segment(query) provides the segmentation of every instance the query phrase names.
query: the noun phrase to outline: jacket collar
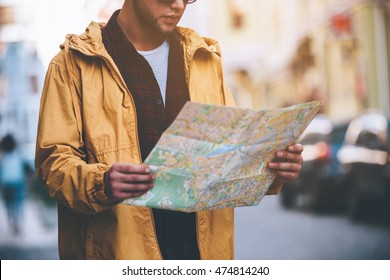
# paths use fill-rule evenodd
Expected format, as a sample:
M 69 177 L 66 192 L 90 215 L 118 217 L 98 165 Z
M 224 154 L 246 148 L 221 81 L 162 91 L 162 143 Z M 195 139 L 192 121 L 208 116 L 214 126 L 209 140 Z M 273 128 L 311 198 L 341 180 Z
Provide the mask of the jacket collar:
M 80 35 L 72 34 L 68 34 L 66 37 L 65 43 L 60 46 L 64 49 L 64 44 L 69 44 L 70 49 L 78 51 L 83 54 L 89 56 L 100 56 L 107 57 L 109 56 L 102 41 L 101 28 L 105 26 L 105 23 L 101 23 L 91 22 L 84 33 Z M 203 51 L 213 53 L 220 55 L 219 49 L 216 41 L 212 39 L 202 37 L 195 31 L 189 28 L 177 27 L 177 33 L 178 37 L 182 43 L 186 62 L 189 62 L 197 51 Z
M 101 28 L 105 26 L 105 23 L 101 23 L 91 22 L 84 33 L 80 35 L 68 34 L 65 41 L 61 46 L 67 53 L 67 50 L 75 50 L 87 56 L 99 57 L 105 61 L 113 71 L 115 77 L 120 85 L 124 88 L 126 88 L 125 84 L 115 63 L 105 48 L 102 39 L 102 33 Z M 201 36 L 195 31 L 189 28 L 177 27 L 176 30 L 176 34 L 183 47 L 184 61 L 184 69 L 186 82 L 189 86 L 190 72 L 190 66 L 194 57 L 197 52 L 203 52 L 220 57 L 220 52 L 218 43 L 214 40 L 209 38 L 205 38 Z M 67 60 L 67 54 L 65 59 Z

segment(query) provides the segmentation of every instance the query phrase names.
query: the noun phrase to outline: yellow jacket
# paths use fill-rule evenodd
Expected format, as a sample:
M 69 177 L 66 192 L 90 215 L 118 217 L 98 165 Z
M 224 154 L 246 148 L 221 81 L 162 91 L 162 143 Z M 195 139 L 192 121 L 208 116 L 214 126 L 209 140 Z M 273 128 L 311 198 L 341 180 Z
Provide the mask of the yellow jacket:
M 91 23 L 83 35 L 68 35 L 60 53 L 52 60 L 49 66 L 42 95 L 37 140 L 35 165 L 37 174 L 47 186 L 50 195 L 59 202 L 59 251 L 61 259 L 162 259 L 157 241 L 151 209 L 118 204 L 110 201 L 104 192 L 103 175 L 113 163 L 118 162 L 141 164 L 140 150 L 138 140 L 136 110 L 132 96 L 112 59 L 104 48 L 99 24 Z M 221 60 L 217 43 L 213 40 L 201 37 L 191 29 L 178 28 L 182 36 L 182 43 L 184 51 L 185 75 L 189 89 L 191 101 L 215 104 L 234 105 L 234 101 L 223 79 Z M 232 209 L 197 212 L 197 236 L 201 259 L 234 259 L 234 213 Z

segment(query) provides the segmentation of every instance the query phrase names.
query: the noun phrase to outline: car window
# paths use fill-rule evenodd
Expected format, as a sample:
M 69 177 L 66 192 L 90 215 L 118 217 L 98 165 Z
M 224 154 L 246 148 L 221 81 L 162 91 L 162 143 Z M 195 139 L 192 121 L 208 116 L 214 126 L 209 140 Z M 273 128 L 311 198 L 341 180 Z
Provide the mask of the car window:
M 366 131 L 364 131 L 360 133 L 357 139 L 356 144 L 358 146 L 366 147 L 366 148 L 378 150 L 385 150 L 385 148 L 381 141 L 380 142 L 379 136 L 374 133 Z

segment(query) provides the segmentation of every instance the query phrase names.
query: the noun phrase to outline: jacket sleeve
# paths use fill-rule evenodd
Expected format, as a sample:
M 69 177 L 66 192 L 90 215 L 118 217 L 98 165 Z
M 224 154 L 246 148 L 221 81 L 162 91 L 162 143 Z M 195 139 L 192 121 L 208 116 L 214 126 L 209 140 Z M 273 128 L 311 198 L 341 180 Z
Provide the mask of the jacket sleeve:
M 41 99 L 37 139 L 36 148 L 35 167 L 37 176 L 43 181 L 47 188 L 50 196 L 62 204 L 77 212 L 87 214 L 100 212 L 117 204 L 108 199 L 104 192 L 104 174 L 109 168 L 107 165 L 99 163 L 95 164 L 88 164 L 86 154 L 80 140 L 80 134 L 77 125 L 77 120 L 74 106 L 72 106 L 72 98 L 68 83 L 68 72 L 58 61 L 53 60 L 49 66 L 46 77 Z
M 267 195 L 274 195 L 278 194 L 281 190 L 283 185 L 284 184 L 280 183 L 274 181 L 268 190 L 266 194 Z

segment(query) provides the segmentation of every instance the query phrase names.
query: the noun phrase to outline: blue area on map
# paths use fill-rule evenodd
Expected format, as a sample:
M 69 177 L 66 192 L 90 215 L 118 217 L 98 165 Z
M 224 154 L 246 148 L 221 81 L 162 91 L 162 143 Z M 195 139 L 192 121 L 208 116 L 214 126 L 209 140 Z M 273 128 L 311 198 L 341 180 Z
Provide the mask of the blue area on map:
M 244 146 L 242 144 L 236 145 L 222 144 L 224 145 L 222 145 L 213 151 L 203 156 L 207 158 L 208 158 L 217 156 L 223 154 L 238 150 L 239 149 Z

